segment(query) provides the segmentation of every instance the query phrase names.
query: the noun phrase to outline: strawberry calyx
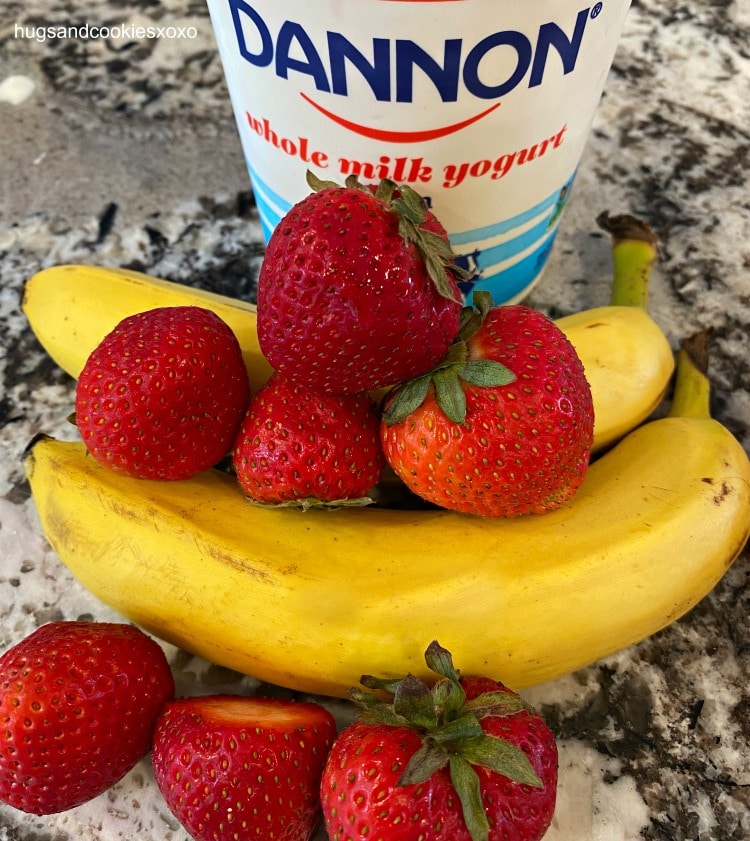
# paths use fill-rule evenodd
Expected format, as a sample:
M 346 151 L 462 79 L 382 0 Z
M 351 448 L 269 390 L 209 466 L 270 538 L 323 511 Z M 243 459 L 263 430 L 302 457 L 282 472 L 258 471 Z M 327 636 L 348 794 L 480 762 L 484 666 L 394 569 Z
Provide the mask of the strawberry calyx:
M 399 232 L 405 244 L 413 244 L 422 258 L 429 276 L 439 294 L 450 300 L 456 300 L 455 292 L 445 272 L 450 272 L 458 282 L 471 279 L 472 273 L 455 263 L 455 255 L 448 240 L 424 226 L 427 210 L 426 202 L 414 189 L 405 184 L 399 185 L 387 178 L 382 179 L 373 190 L 360 182 L 356 175 L 349 175 L 345 181 L 345 188 L 353 190 L 359 190 L 382 201 L 398 219 Z M 320 179 L 309 170 L 305 178 L 311 189 L 316 192 L 326 188 L 341 188 L 340 184 L 333 181 Z
M 412 674 L 400 679 L 382 679 L 364 674 L 359 681 L 365 689 L 352 688 L 348 695 L 360 708 L 360 719 L 367 724 L 406 727 L 418 732 L 422 738 L 422 745 L 412 756 L 397 784 L 401 786 L 423 783 L 441 768 L 447 767 L 451 782 L 460 800 L 465 823 L 472 841 L 488 841 L 489 824 L 481 798 L 479 778 L 473 766 L 481 766 L 523 784 L 540 788 L 543 784 L 525 753 L 514 744 L 484 732 L 480 721 L 488 716 L 510 716 L 531 708 L 515 693 L 500 690 L 485 692 L 468 701 L 450 653 L 434 640 L 425 651 L 425 662 L 439 677 L 432 687 Z
M 430 371 L 396 386 L 392 399 L 382 415 L 387 426 L 402 422 L 424 402 L 432 385 L 437 404 L 449 420 L 462 425 L 466 418 L 466 399 L 463 383 L 481 387 L 495 387 L 509 384 L 515 380 L 515 375 L 502 363 L 488 359 L 470 358 L 468 341 L 482 326 L 494 303 L 489 292 L 478 290 L 473 293 L 473 306 L 464 307 L 461 314 L 460 328 L 456 338 L 441 361 Z
M 289 499 L 278 502 L 263 502 L 248 496 L 248 501 L 255 507 L 276 509 L 281 508 L 297 508 L 305 511 L 312 508 L 321 509 L 336 509 L 344 507 L 363 507 L 373 504 L 376 500 L 367 496 L 327 500 L 312 496 Z

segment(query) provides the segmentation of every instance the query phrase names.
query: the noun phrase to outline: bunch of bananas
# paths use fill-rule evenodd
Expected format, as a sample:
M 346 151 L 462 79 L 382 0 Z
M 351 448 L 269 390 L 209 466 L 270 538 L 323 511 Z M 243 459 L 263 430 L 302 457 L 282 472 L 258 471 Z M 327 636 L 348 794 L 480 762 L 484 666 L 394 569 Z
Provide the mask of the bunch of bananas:
M 99 466 L 80 444 L 40 436 L 31 443 L 25 457 L 26 471 L 46 536 L 62 560 L 88 589 L 121 614 L 157 636 L 212 661 L 286 687 L 340 697 L 368 670 L 382 674 L 423 673 L 425 642 L 438 637 L 468 672 L 490 673 L 519 689 L 562 675 L 645 638 L 681 616 L 709 592 L 742 549 L 750 528 L 750 460 L 734 436 L 708 414 L 709 383 L 695 345 L 680 349 L 671 408 L 666 417 L 644 423 L 665 395 L 674 370 L 674 353 L 645 307 L 648 283 L 657 245 L 651 231 L 628 216 L 607 221 L 613 244 L 614 279 L 612 304 L 558 320 L 581 358 L 594 395 L 596 456 L 574 501 L 552 513 L 509 520 L 486 520 L 446 511 L 400 510 L 375 506 L 334 511 L 261 508 L 247 503 L 234 478 L 216 469 L 178 483 L 126 479 Z M 92 349 L 124 316 L 155 307 L 191 304 L 211 308 L 231 326 L 240 342 L 254 389 L 271 373 L 258 347 L 254 306 L 125 270 L 62 265 L 42 271 L 27 282 L 22 308 L 41 343 L 62 368 L 76 377 Z

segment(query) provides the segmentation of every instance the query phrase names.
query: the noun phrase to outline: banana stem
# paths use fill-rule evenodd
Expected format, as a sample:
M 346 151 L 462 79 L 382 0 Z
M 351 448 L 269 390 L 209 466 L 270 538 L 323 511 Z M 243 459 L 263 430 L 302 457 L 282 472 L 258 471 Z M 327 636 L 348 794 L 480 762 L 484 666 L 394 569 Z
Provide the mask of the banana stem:
M 612 236 L 613 282 L 610 304 L 617 306 L 634 306 L 647 309 L 649 284 L 653 267 L 658 255 L 658 238 L 649 225 L 633 216 L 627 215 L 610 216 L 606 211 L 597 218 L 597 224 Z
M 671 406 L 668 415 L 674 417 L 710 418 L 710 382 L 707 374 L 708 368 L 708 346 L 709 330 L 704 330 L 683 341 L 678 352 L 674 392 Z

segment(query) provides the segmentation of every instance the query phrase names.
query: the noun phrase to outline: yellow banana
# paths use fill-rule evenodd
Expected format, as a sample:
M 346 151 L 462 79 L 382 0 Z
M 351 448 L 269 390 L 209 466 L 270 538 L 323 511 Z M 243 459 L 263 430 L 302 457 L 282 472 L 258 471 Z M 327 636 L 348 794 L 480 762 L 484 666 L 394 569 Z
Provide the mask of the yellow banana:
M 257 390 L 270 376 L 271 368 L 259 348 L 256 325 L 256 308 L 253 304 L 125 269 L 83 265 L 59 265 L 42 270 L 30 278 L 25 285 L 22 302 L 22 309 L 39 341 L 54 361 L 72 377 L 77 378 L 90 354 L 102 340 L 124 317 L 153 308 L 172 306 L 201 306 L 212 310 L 228 324 L 238 338 L 253 388 Z
M 582 362 L 594 399 L 595 426 L 594 452 L 609 446 L 651 415 L 663 398 L 674 369 L 674 355 L 662 330 L 650 316 L 647 309 L 649 280 L 657 255 L 657 239 L 649 226 L 631 215 L 609 216 L 603 213 L 597 221 L 612 237 L 613 281 L 610 305 L 591 309 L 560 318 L 557 323 L 574 345 Z
M 317 693 L 340 696 L 366 672 L 382 675 L 424 672 L 423 647 L 435 637 L 451 650 L 466 673 L 488 673 L 519 689 L 570 672 L 652 634 L 684 614 L 710 591 L 746 543 L 750 526 L 750 461 L 735 437 L 708 414 L 708 381 L 689 353 L 681 351 L 672 413 L 639 427 L 591 465 L 582 488 L 569 505 L 551 513 L 508 520 L 487 520 L 450 512 L 351 508 L 332 511 L 259 508 L 248 504 L 233 478 L 215 470 L 175 483 L 132 480 L 111 473 L 87 456 L 83 445 L 41 437 L 31 444 L 24 463 L 43 527 L 53 548 L 82 584 L 118 612 L 154 634 L 217 663 L 280 685 Z
M 648 227 L 633 220 L 627 229 L 620 221 L 613 236 L 614 281 L 611 304 L 560 319 L 558 323 L 580 355 L 594 396 L 594 451 L 602 450 L 648 417 L 661 400 L 674 370 L 674 356 L 665 335 L 645 310 L 649 280 L 656 253 L 656 242 Z M 22 307 L 38 339 L 51 356 L 70 376 L 77 377 L 89 354 L 123 317 L 158 306 L 195 305 L 210 308 L 228 323 L 239 339 L 254 390 L 264 383 L 272 370 L 258 348 L 255 305 L 123 269 L 78 265 L 65 265 L 44 269 L 26 283 Z M 617 221 L 632 217 L 614 217 Z

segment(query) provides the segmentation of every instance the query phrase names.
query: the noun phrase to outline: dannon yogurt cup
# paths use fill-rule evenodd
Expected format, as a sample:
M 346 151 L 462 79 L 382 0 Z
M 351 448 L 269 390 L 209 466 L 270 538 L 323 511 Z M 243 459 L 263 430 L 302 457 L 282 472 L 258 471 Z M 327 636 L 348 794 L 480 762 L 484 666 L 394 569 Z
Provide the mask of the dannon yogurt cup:
M 321 178 L 342 183 L 352 173 L 367 183 L 386 178 L 409 185 L 424 196 L 448 231 L 460 264 L 475 273 L 462 289 L 467 296 L 472 288 L 489 290 L 496 304 L 520 300 L 540 277 L 556 235 L 629 7 L 629 0 L 525 0 L 207 0 L 244 153 L 266 240 L 287 210 L 309 192 L 305 176 L 308 169 Z

